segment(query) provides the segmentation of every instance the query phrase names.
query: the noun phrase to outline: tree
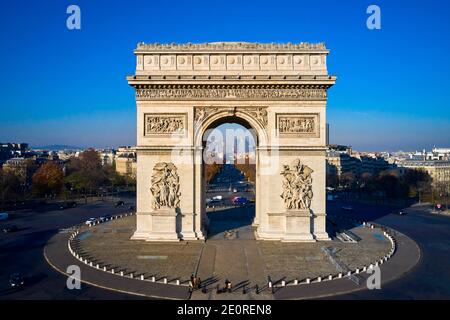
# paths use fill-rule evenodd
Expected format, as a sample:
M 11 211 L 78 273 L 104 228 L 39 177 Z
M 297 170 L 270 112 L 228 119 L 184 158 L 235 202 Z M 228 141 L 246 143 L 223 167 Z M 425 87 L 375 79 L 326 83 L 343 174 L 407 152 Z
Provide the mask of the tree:
M 378 185 L 378 189 L 383 191 L 385 192 L 387 197 L 398 197 L 404 194 L 403 189 L 399 179 L 397 175 L 393 173 L 386 171 L 382 171 L 384 172 L 380 172 L 377 183 Z
M 341 174 L 340 181 L 340 185 L 344 186 L 346 188 L 352 188 L 354 185 L 356 181 L 356 179 L 355 175 L 351 172 L 345 172 Z
M 328 172 L 326 178 L 326 183 L 327 187 L 337 188 L 339 184 L 339 178 L 336 172 Z
M 56 195 L 60 193 L 64 185 L 64 174 L 62 168 L 54 162 L 50 161 L 42 165 L 36 172 L 33 176 L 32 181 L 32 188 L 33 194 L 40 196 L 52 196 Z
M 3 209 L 7 200 L 17 200 L 21 193 L 21 185 L 20 180 L 14 173 L 5 171 L 0 168 L 0 193 L 1 207 L 3 211 Z
M 67 172 L 66 183 L 76 189 L 84 192 L 96 190 L 100 187 L 108 184 L 108 178 L 106 170 L 102 167 L 101 160 L 99 153 L 93 149 L 88 149 L 80 154 L 79 158 L 74 158 L 70 160 L 67 166 Z
M 408 190 L 408 196 L 413 197 L 419 196 L 419 198 L 425 194 L 431 192 L 431 187 L 432 179 L 430 175 L 424 170 L 416 169 L 407 169 L 402 177 L 402 181 Z
M 205 163 L 207 164 L 204 164 L 204 172 L 205 174 L 206 184 L 208 184 L 212 181 L 216 174 L 220 171 L 223 166 L 223 164 L 219 164 L 215 163 L 209 164 Z

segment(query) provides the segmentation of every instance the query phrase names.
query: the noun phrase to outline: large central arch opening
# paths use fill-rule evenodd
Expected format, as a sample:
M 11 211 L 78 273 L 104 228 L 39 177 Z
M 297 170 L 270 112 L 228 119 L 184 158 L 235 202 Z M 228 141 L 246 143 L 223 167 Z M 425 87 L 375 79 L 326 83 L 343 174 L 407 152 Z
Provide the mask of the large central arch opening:
M 247 121 L 238 117 L 224 117 L 210 124 L 203 134 L 203 174 L 205 186 L 204 205 L 208 223 L 207 235 L 209 239 L 254 239 L 254 233 L 252 227 L 255 217 L 256 191 L 256 147 L 258 143 L 258 137 L 255 131 Z

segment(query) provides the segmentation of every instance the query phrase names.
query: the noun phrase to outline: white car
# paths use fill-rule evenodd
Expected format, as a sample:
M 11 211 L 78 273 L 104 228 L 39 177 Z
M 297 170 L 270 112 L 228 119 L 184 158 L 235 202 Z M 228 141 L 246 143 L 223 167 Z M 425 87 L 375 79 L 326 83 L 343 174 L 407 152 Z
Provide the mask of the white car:
M 88 225 L 93 224 L 98 220 L 95 218 L 88 218 L 90 219 L 86 220 L 85 224 Z

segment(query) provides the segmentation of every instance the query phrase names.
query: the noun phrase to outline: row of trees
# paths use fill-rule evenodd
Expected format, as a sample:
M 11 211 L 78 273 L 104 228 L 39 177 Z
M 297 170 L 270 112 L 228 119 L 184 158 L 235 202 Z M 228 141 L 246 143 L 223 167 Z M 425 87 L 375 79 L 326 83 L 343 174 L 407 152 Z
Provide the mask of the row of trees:
M 417 197 L 431 195 L 432 189 L 432 180 L 428 173 L 422 170 L 408 170 L 401 174 L 396 171 L 382 171 L 377 175 L 365 172 L 358 176 L 357 176 L 351 172 L 342 173 L 339 177 L 337 174 L 327 174 L 327 187 L 340 188 L 361 192 L 359 193 L 373 194 L 377 192 L 382 192 L 388 197 L 394 198 Z
M 3 208 L 6 200 L 12 201 L 23 200 L 33 198 L 67 198 L 75 194 L 81 195 L 94 194 L 105 188 L 131 185 L 135 184 L 135 180 L 127 176 L 119 175 L 116 171 L 114 165 L 102 165 L 99 153 L 92 148 L 81 153 L 78 158 L 72 158 L 63 166 L 54 161 L 49 161 L 40 166 L 32 176 L 31 188 L 27 188 L 13 172 L 0 170 L 0 195 Z

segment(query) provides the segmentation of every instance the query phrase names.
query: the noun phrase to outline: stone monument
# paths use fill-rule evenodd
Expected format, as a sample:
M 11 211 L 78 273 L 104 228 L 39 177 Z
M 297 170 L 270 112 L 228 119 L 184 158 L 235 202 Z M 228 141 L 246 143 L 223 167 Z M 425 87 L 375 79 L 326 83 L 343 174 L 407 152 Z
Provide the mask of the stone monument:
M 237 122 L 256 132 L 256 196 L 254 225 L 256 238 L 261 240 L 302 241 L 329 240 L 326 230 L 325 158 L 326 144 L 326 112 L 327 90 L 336 82 L 336 77 L 328 75 L 326 59 L 329 52 L 323 44 L 267 44 L 236 42 L 221 42 L 200 44 L 139 44 L 135 50 L 136 60 L 136 73 L 126 79 L 135 90 L 137 110 L 137 228 L 132 239 L 152 241 L 171 241 L 205 239 L 209 221 L 206 215 L 204 165 L 205 131 L 225 122 Z

